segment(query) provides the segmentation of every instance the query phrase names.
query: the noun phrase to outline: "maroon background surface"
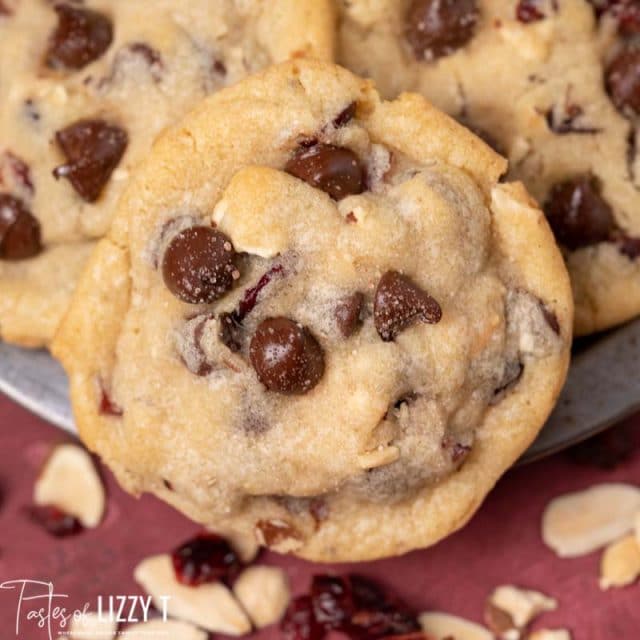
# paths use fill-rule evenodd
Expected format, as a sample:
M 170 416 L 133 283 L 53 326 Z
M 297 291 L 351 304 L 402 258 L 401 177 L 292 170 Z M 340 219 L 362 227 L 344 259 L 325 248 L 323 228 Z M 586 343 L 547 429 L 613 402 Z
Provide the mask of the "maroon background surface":
M 572 560 L 559 559 L 542 544 L 539 531 L 542 511 L 550 499 L 559 494 L 588 487 L 594 483 L 616 481 L 640 484 L 640 453 L 637 449 L 629 460 L 612 472 L 575 464 L 564 454 L 511 471 L 499 484 L 471 523 L 463 530 L 433 548 L 402 557 L 359 565 L 355 569 L 387 586 L 417 610 L 443 610 L 481 622 L 484 599 L 495 586 L 505 583 L 539 589 L 559 599 L 559 611 L 542 616 L 534 628 L 568 627 L 573 631 L 575 640 L 640 640 L 640 584 L 603 593 L 598 588 L 599 553 Z M 135 564 L 148 555 L 168 551 L 198 531 L 198 527 L 149 495 L 139 501 L 121 492 L 108 472 L 103 471 L 109 494 L 108 512 L 101 526 L 69 539 L 53 539 L 30 520 L 24 510 L 30 504 L 34 480 L 50 447 L 66 438 L 64 434 L 0 396 L 0 484 L 3 496 L 0 505 L 0 582 L 22 579 L 53 581 L 56 592 L 70 595 L 64 605 L 70 610 L 88 605 L 95 610 L 97 595 L 142 593 L 131 577 Z M 280 565 L 288 571 L 295 594 L 306 590 L 311 576 L 318 572 L 354 570 L 354 566 L 320 566 L 266 552 L 259 562 Z M 17 593 L 0 589 L 0 640 L 15 638 Z M 34 622 L 21 621 L 21 640 L 47 640 L 47 631 L 36 628 Z M 260 638 L 279 638 L 279 632 L 274 627 L 255 635 Z M 640 416 L 628 422 L 640 438 Z

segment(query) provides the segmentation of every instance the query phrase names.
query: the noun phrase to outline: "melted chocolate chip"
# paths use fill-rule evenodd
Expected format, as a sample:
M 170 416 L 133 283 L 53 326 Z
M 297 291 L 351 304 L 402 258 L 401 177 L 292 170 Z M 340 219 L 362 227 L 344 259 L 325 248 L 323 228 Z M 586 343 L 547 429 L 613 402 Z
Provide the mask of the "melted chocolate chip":
M 516 8 L 516 16 L 519 21 L 524 23 L 528 23 L 542 20 L 546 17 L 541 7 L 541 0 L 520 0 Z
M 219 315 L 219 338 L 222 343 L 229 348 L 232 352 L 236 353 L 241 351 L 244 334 L 244 330 L 240 321 L 238 321 L 235 314 L 226 312 Z
M 392 341 L 404 330 L 417 321 L 432 324 L 438 323 L 441 319 L 442 313 L 440 305 L 426 292 L 419 287 L 408 277 L 396 271 L 388 271 L 381 279 L 376 289 L 374 303 L 374 320 L 377 331 L 383 341 Z
M 567 135 L 571 134 L 582 135 L 591 135 L 599 133 L 603 130 L 598 127 L 588 126 L 579 124 L 577 120 L 583 115 L 584 111 L 579 105 L 571 104 L 566 107 L 565 113 L 559 117 L 555 109 L 551 108 L 544 114 L 546 119 L 547 125 L 552 132 L 558 135 Z
M 327 144 L 318 144 L 307 149 L 303 148 L 298 150 L 285 166 L 285 171 L 290 174 L 325 192 L 335 200 L 340 200 L 350 195 L 356 195 L 362 193 L 365 189 L 365 171 L 357 155 L 349 149 Z
M 640 113 L 640 49 L 626 47 L 609 64 L 605 73 L 605 81 L 608 92 L 615 106 L 621 111 L 632 115 Z
M 229 238 L 221 232 L 210 227 L 196 226 L 180 231 L 171 241 L 165 251 L 161 265 L 163 277 L 166 287 L 178 298 L 190 304 L 211 303 L 217 300 L 230 290 L 239 276 L 237 255 Z
M 357 292 L 340 301 L 335 310 L 335 316 L 337 325 L 343 337 L 347 338 L 351 337 L 362 323 L 362 313 L 364 305 L 364 294 Z
M 54 7 L 58 17 L 58 25 L 50 39 L 49 46 L 46 56 L 46 62 L 49 67 L 59 69 L 79 70 L 102 56 L 109 47 L 113 38 L 113 27 L 109 18 L 102 13 L 79 7 L 74 7 L 68 4 L 59 4 Z
M 507 392 L 514 388 L 521 379 L 524 372 L 524 365 L 519 360 L 507 362 L 499 386 L 494 391 L 494 396 L 490 403 L 492 405 L 498 404 L 503 399 Z
M 473 36 L 475 27 L 479 17 L 479 13 L 476 0 L 413 0 L 406 15 L 405 26 L 406 37 L 417 59 L 431 60 L 448 55 L 467 44 Z
M 355 117 L 357 108 L 357 102 L 352 102 L 341 112 L 336 117 L 333 121 L 333 125 L 336 129 L 341 128 L 345 126 Z
M 265 320 L 259 325 L 251 341 L 249 354 L 251 362 L 261 382 L 268 390 L 284 394 L 305 394 L 317 385 L 324 373 L 325 365 L 323 349 L 307 328 L 285 317 L 277 317 Z
M 208 322 L 214 318 L 211 314 L 204 314 L 196 323 L 193 332 L 193 357 L 187 362 L 183 357 L 183 360 L 189 369 L 196 375 L 200 377 L 205 377 L 211 374 L 214 370 L 214 366 L 208 360 L 204 349 L 202 345 L 202 338 Z
M 495 136 L 485 129 L 476 125 L 468 120 L 465 116 L 461 116 L 456 120 L 461 124 L 467 128 L 484 142 L 497 153 L 506 157 L 506 154 L 504 149 Z
M 607 241 L 615 227 L 615 222 L 611 208 L 599 193 L 595 179 L 589 176 L 582 176 L 554 186 L 544 207 L 545 213 L 559 243 L 572 250 Z
M 55 168 L 53 174 L 56 179 L 63 177 L 68 178 L 76 192 L 87 202 L 93 202 L 97 200 L 120 161 L 128 144 L 128 135 L 124 129 L 101 120 L 79 120 L 56 134 L 56 140 L 68 162 Z
M 34 257 L 41 252 L 42 248 L 39 223 L 22 201 L 8 194 L 0 193 L 0 259 L 11 261 L 16 261 Z

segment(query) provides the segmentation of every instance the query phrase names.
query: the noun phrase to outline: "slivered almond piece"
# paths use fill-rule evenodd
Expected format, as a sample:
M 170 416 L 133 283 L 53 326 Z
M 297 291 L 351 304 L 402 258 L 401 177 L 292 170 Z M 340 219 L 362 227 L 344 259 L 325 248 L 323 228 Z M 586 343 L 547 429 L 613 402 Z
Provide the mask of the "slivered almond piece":
M 624 538 L 608 546 L 604 552 L 601 560 L 600 573 L 600 589 L 606 590 L 612 587 L 622 587 L 631 584 L 637 580 L 640 575 L 640 547 L 637 542 L 635 535 L 629 535 Z
M 266 627 L 279 621 L 288 606 L 290 599 L 290 590 L 286 575 L 280 568 L 263 566 L 254 566 L 243 571 L 234 584 L 233 591 L 236 597 L 254 624 L 258 628 Z
M 557 606 L 557 601 L 539 592 L 520 588 L 510 585 L 503 585 L 496 588 L 489 598 L 489 602 L 499 610 L 508 614 L 513 622 L 516 631 L 523 631 L 531 621 L 542 612 L 555 610 Z M 518 635 L 512 634 L 513 637 L 520 637 L 520 632 Z M 509 638 L 506 634 L 502 636 Z
M 635 516 L 640 510 L 640 489 L 630 485 L 610 483 L 596 485 L 584 491 L 564 495 L 552 500 L 545 511 L 542 523 L 542 535 L 544 542 L 561 557 L 574 557 L 587 554 L 616 540 L 633 530 Z
M 563 629 L 559 629 L 551 630 L 547 629 L 543 629 L 534 632 L 528 636 L 527 640 L 572 640 L 572 636 L 569 630 Z
M 69 638 L 72 640 L 112 640 L 116 637 L 117 623 L 115 620 L 103 619 L 95 612 L 87 612 L 80 617 L 72 619 L 69 629 Z
M 141 562 L 134 571 L 134 578 L 153 599 L 155 607 L 161 610 L 165 606 L 170 616 L 192 623 L 209 631 L 223 633 L 229 635 L 242 635 L 251 631 L 251 625 L 246 615 L 230 591 L 222 583 L 209 583 L 194 587 L 183 586 L 176 580 L 171 557 L 165 554 L 150 557 Z
M 257 556 L 260 549 L 260 545 L 256 539 L 255 535 L 250 534 L 248 535 L 235 531 L 207 527 L 207 530 L 224 538 L 230 545 L 244 564 L 250 564 Z
M 435 640 L 443 640 L 451 638 L 455 638 L 455 640 L 494 640 L 494 636 L 485 628 L 480 625 L 462 618 L 449 614 L 441 612 L 426 612 L 419 615 L 419 621 L 423 631 Z
M 207 640 L 208 635 L 205 631 L 201 630 L 190 624 L 185 622 L 173 620 L 152 620 L 127 627 L 118 637 L 118 640 L 159 640 L 163 639 L 168 640 Z
M 37 506 L 52 505 L 73 516 L 86 528 L 96 527 L 102 519 L 106 503 L 104 487 L 91 457 L 85 449 L 75 444 L 64 444 L 56 447 L 49 457 L 36 481 L 34 489 L 34 501 Z

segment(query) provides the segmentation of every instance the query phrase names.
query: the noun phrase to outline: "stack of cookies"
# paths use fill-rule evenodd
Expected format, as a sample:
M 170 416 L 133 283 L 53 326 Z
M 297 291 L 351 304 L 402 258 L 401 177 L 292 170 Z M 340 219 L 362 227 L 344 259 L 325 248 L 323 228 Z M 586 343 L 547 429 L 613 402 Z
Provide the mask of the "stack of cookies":
M 640 59 L 633 42 L 640 15 L 631 2 L 472 0 L 277 0 L 88 0 L 84 3 L 37 0 L 0 0 L 0 334 L 4 340 L 27 346 L 50 346 L 69 374 L 74 411 L 81 436 L 132 493 L 152 492 L 208 527 L 319 561 L 357 560 L 392 555 L 434 543 L 466 523 L 498 478 L 532 442 L 554 406 L 566 375 L 574 326 L 582 334 L 610 327 L 640 313 L 640 235 L 634 118 L 640 107 Z

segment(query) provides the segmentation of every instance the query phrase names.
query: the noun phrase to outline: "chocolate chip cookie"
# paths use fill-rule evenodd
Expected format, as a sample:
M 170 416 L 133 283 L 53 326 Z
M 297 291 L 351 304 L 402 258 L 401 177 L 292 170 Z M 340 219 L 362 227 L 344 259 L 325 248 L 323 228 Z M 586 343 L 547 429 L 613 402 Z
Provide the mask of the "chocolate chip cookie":
M 374 78 L 387 98 L 405 90 L 418 91 L 480 135 L 510 160 L 509 177 L 523 181 L 532 195 L 541 203 L 563 251 L 571 276 L 576 305 L 576 332 L 583 335 L 617 325 L 640 313 L 640 162 L 636 144 L 638 115 L 640 111 L 640 12 L 637 2 L 628 0 L 375 0 L 341 0 L 340 61 L 360 74 Z
M 306 55 L 332 59 L 334 22 L 330 0 L 137 0 L 89 0 L 85 2 L 37 0 L 2 0 L 0 14 L 0 338 L 32 347 L 49 342 L 65 310 L 92 243 L 106 233 L 116 204 L 132 168 L 147 155 L 157 134 L 192 107 L 198 100 L 274 62 Z
M 416 94 L 383 103 L 371 84 L 336 66 L 301 60 L 272 68 L 206 100 L 159 141 L 126 190 L 109 237 L 98 245 L 53 347 L 69 373 L 77 422 L 84 441 L 106 460 L 128 491 L 155 493 L 195 519 L 225 532 L 255 537 L 264 545 L 319 560 L 357 560 L 395 554 L 433 543 L 464 524 L 499 477 L 534 438 L 554 404 L 567 370 L 573 318 L 569 278 L 545 217 L 519 183 L 499 183 L 507 163 L 478 138 Z

